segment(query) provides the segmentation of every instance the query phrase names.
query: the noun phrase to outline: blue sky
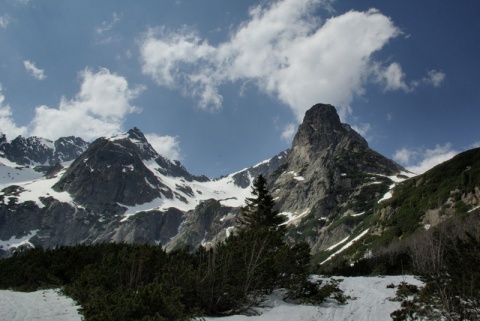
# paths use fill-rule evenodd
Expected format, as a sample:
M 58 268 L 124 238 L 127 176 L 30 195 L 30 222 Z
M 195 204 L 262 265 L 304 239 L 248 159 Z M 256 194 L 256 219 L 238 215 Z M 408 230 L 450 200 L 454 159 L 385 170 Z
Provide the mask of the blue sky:
M 181 161 L 191 173 L 216 177 L 249 167 L 290 147 L 293 136 L 306 110 L 316 103 L 329 103 L 336 106 L 341 118 L 358 130 L 375 150 L 416 172 L 422 172 L 464 150 L 480 146 L 480 91 L 478 54 L 480 50 L 480 2 L 467 0 L 381 1 L 326 0 L 232 1 L 204 0 L 189 1 L 61 0 L 5 0 L 0 3 L 0 129 L 10 140 L 19 135 L 34 135 L 55 139 L 61 136 L 76 135 L 88 140 L 125 131 L 135 126 L 141 128 L 160 154 Z

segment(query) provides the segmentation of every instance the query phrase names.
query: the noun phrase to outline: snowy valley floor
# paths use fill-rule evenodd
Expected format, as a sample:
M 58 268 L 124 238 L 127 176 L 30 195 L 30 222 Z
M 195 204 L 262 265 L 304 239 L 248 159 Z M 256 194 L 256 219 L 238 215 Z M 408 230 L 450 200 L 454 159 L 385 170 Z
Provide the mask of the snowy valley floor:
M 0 290 L 0 321 L 28 321 L 32 320 L 49 321 L 78 321 L 82 320 L 81 316 L 78 312 L 78 306 L 76 306 L 73 300 L 58 293 L 54 290 L 43 290 L 32 292 L 19 292 Z
M 331 302 L 327 302 L 318 306 L 296 305 L 287 303 L 282 300 L 273 296 L 264 304 L 270 307 L 256 309 L 261 315 L 251 317 L 245 316 L 234 316 L 218 318 L 207 318 L 204 320 L 215 321 L 268 321 L 272 320 L 281 321 L 301 320 L 306 321 L 320 320 L 325 321 L 376 321 L 391 320 L 390 313 L 399 308 L 401 303 L 389 301 L 389 298 L 395 297 L 395 289 L 387 288 L 387 285 L 392 284 L 397 285 L 403 281 L 420 286 L 421 282 L 412 276 L 388 276 L 384 277 L 334 277 L 337 279 L 344 279 L 339 285 L 344 292 L 344 294 L 352 297 L 345 305 L 341 305 Z
M 261 314 L 257 316 L 242 316 L 238 315 L 218 318 L 204 318 L 208 321 L 234 321 L 301 320 L 308 321 L 312 320 L 333 321 L 374 321 L 391 320 L 390 313 L 397 309 L 401 303 L 389 301 L 395 296 L 395 290 L 386 286 L 390 284 L 398 285 L 402 281 L 418 285 L 422 283 L 411 276 L 388 276 L 384 277 L 337 277 L 344 280 L 340 284 L 340 288 L 346 292 L 344 294 L 352 297 L 344 306 L 331 302 L 324 303 L 319 306 L 296 305 L 284 302 L 280 297 L 273 295 L 264 303 L 265 307 L 256 309 Z M 78 306 L 70 299 L 57 293 L 53 290 L 43 290 L 29 293 L 6 291 L 0 291 L 0 319 L 15 321 L 37 320 L 62 321 L 81 321 L 81 315 L 77 312 Z

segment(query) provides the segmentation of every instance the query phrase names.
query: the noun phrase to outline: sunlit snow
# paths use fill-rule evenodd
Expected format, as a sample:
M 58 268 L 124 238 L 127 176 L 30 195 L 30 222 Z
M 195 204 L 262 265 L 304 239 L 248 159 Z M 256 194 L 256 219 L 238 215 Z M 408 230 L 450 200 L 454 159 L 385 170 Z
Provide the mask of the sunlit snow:
M 344 243 L 348 240 L 350 236 L 347 236 L 347 237 L 335 244 L 326 249 L 327 251 L 331 251 L 332 250 L 338 246 Z
M 29 232 L 26 236 L 20 237 L 18 238 L 14 236 L 7 240 L 1 240 L 0 238 L 0 249 L 6 250 L 10 248 L 15 248 L 19 247 L 23 245 L 27 245 L 31 247 L 35 247 L 29 242 L 30 238 L 31 238 L 37 234 L 38 230 L 34 230 Z
M 287 219 L 288 220 L 280 225 L 289 225 L 293 224 L 298 225 L 298 224 L 302 218 L 306 216 L 310 213 L 310 209 L 307 208 L 307 209 L 300 213 L 296 212 L 290 213 L 292 212 L 283 212 L 279 214 L 282 215 L 286 216 Z
M 393 284 L 397 286 L 400 282 L 405 282 L 419 286 L 423 284 L 413 276 L 405 275 L 401 276 L 359 277 L 335 277 L 340 280 L 339 286 L 345 295 L 352 297 L 343 306 L 330 299 L 319 305 L 304 305 L 288 303 L 283 300 L 282 292 L 276 291 L 267 297 L 260 307 L 252 307 L 259 314 L 254 316 L 238 315 L 223 317 L 205 317 L 204 321 L 289 321 L 293 320 L 304 321 L 316 320 L 331 321 L 352 321 L 391 320 L 390 314 L 400 307 L 400 302 L 391 300 L 395 295 L 396 288 L 386 286 Z M 43 290 L 29 293 L 0 290 L 0 308 L 2 320 L 17 321 L 37 320 L 44 321 L 79 321 L 83 318 L 78 311 L 79 307 L 69 298 L 59 294 L 54 290 Z M 315 275 L 313 278 L 318 279 Z
M 341 248 L 337 251 L 328 257 L 327 259 L 320 263 L 321 264 L 323 264 L 331 259 L 335 256 L 342 252 L 348 248 L 354 243 L 364 236 L 369 230 L 370 229 L 367 229 L 361 233 L 356 237 Z
M 60 294 L 54 290 L 50 289 L 48 290 L 41 290 L 33 292 L 17 292 L 4 290 L 0 290 L 0 319 L 7 321 L 27 321 L 31 320 L 48 321 L 79 321 L 84 320 L 77 310 L 81 307 L 76 305 L 72 299 Z
M 417 285 L 423 284 L 412 276 L 384 276 L 380 277 L 338 277 L 342 282 L 338 285 L 344 292 L 344 294 L 353 297 L 344 305 L 340 305 L 332 300 L 328 300 L 320 305 L 301 305 L 285 302 L 279 294 L 275 292 L 267 298 L 260 308 L 253 308 L 260 314 L 255 316 L 236 315 L 232 316 L 215 318 L 206 316 L 205 321 L 308 321 L 314 320 L 331 321 L 376 321 L 391 320 L 390 314 L 401 306 L 399 302 L 389 300 L 395 297 L 395 289 L 386 287 L 391 284 L 397 285 L 403 281 Z

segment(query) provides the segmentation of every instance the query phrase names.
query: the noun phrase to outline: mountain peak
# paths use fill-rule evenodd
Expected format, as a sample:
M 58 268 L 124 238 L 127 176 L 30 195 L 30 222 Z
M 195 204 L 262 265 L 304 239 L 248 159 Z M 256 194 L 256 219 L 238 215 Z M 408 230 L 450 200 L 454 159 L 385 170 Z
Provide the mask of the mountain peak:
M 343 149 L 355 143 L 364 147 L 368 147 L 367 141 L 359 134 L 352 129 L 349 125 L 341 123 L 340 118 L 334 106 L 326 104 L 316 104 L 307 111 L 302 124 L 300 125 L 292 145 L 292 150 L 297 150 L 301 158 L 305 160 L 314 159 L 317 154 L 331 148 L 335 149 L 340 144 Z
M 335 107 L 329 104 L 322 104 L 320 103 L 313 106 L 308 110 L 306 111 L 305 116 L 303 122 L 306 123 L 312 123 L 319 122 L 329 123 L 333 125 L 341 125 L 340 119 Z
M 0 133 L 0 145 L 7 143 L 7 139 L 5 134 Z
M 135 127 L 131 128 L 126 134 L 128 135 L 128 138 L 141 141 L 147 141 L 143 133 L 139 128 Z

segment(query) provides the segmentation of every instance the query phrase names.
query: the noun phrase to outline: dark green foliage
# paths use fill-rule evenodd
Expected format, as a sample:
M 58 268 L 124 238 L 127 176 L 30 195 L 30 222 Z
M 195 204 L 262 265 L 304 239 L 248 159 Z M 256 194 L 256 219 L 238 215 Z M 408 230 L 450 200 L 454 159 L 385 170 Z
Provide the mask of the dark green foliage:
M 279 213 L 273 209 L 275 204 L 273 198 L 269 193 L 267 186 L 267 182 L 263 175 L 259 175 L 253 184 L 252 193 L 255 197 L 249 198 L 246 199 L 246 206 L 243 207 L 241 213 L 237 219 L 237 224 L 240 229 L 251 229 L 266 228 L 276 230 L 280 228 L 280 224 L 285 221 L 285 217 L 279 215 Z
M 466 214 L 467 208 L 460 199 L 460 196 L 474 191 L 476 187 L 480 186 L 480 149 L 478 148 L 460 154 L 444 164 L 440 164 L 424 174 L 406 181 L 395 188 L 392 199 L 386 202 L 396 209 L 395 213 L 383 224 L 395 227 L 400 235 L 407 235 L 413 233 L 419 225 L 419 221 L 428 209 L 441 208 L 450 197 L 453 197 L 456 204 L 455 209 L 458 214 Z
M 411 285 L 405 285 L 402 291 L 397 291 L 398 300 L 402 301 L 401 309 L 392 313 L 392 319 L 397 320 L 410 320 L 414 318 L 456 320 L 480 320 L 480 241 L 467 233 L 463 238 L 458 237 L 446 240 L 444 244 L 444 251 L 441 266 L 437 273 L 427 274 L 422 274 L 425 284 L 424 288 L 416 289 Z M 412 288 L 416 291 L 407 291 Z

